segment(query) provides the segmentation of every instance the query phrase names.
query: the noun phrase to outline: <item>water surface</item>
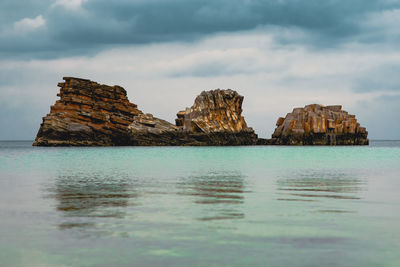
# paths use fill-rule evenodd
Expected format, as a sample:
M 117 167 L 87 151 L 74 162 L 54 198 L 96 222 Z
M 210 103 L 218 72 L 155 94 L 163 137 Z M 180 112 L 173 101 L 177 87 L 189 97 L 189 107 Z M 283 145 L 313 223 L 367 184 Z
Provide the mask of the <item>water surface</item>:
M 0 142 L 0 266 L 210 266 L 293 266 L 400 266 L 400 141 L 377 141 L 366 147 L 286 147 L 282 146 L 238 147 L 117 147 L 95 148 L 53 148 L 31 147 L 31 142 Z

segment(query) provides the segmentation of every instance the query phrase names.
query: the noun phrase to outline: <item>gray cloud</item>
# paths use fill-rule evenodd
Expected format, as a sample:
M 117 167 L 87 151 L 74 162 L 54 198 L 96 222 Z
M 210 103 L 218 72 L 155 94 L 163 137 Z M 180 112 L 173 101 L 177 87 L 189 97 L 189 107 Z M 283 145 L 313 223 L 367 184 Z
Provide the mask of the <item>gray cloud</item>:
M 400 78 L 398 74 L 400 73 L 400 64 L 391 64 L 386 64 L 382 66 L 378 66 L 373 68 L 366 73 L 362 73 L 356 80 L 355 78 L 355 84 L 353 88 L 356 92 L 372 92 L 376 91 L 391 92 L 389 91 L 400 92 Z
M 331 104 L 342 104 L 346 110 L 356 115 L 369 130 L 371 138 L 400 138 L 399 111 L 400 53 L 398 49 L 400 38 L 400 1 L 396 0 L 323 0 L 278 0 L 274 1 L 248 0 L 137 0 L 133 1 L 79 0 L 20 0 L 1 0 L 0 6 L 0 139 L 32 139 L 49 107 L 56 100 L 57 84 L 63 76 L 77 76 L 108 84 L 119 84 L 127 89 L 130 99 L 146 112 L 173 121 L 177 110 L 191 105 L 195 96 L 203 90 L 218 88 L 233 88 L 245 96 L 244 110 L 247 122 L 263 137 L 269 137 L 273 131 L 276 118 L 285 114 L 295 107 L 312 103 Z M 388 128 L 387 120 L 392 122 Z
M 150 45 L 139 45 L 108 50 L 91 57 L 73 57 L 47 60 L 0 60 L 0 106 L 1 122 L 0 139 L 33 139 L 43 117 L 49 110 L 49 106 L 55 102 L 58 89 L 56 84 L 61 81 L 61 76 L 76 76 L 111 85 L 118 84 L 124 87 L 128 92 L 129 99 L 142 110 L 173 122 L 177 111 L 191 105 L 194 99 L 201 91 L 219 88 L 232 88 L 245 96 L 244 107 L 244 114 L 248 123 L 263 137 L 270 137 L 275 127 L 276 119 L 295 108 L 312 103 L 328 104 L 342 104 L 344 109 L 357 116 L 363 126 L 369 130 L 371 139 L 380 138 L 399 138 L 400 128 L 397 117 L 399 104 L 398 91 L 394 87 L 398 80 L 396 75 L 400 52 L 395 49 L 389 50 L 377 50 L 374 46 L 359 44 L 329 51 L 304 49 L 304 45 L 279 46 L 275 43 L 273 37 L 254 31 L 230 34 L 221 34 L 190 43 L 162 43 Z M 388 121 L 381 118 L 391 118 L 391 128 L 383 131 Z M 367 86 L 372 81 L 386 89 Z
M 11 58 L 63 57 L 73 55 L 94 54 L 103 49 L 120 45 L 172 41 L 188 41 L 214 33 L 248 30 L 264 26 L 276 26 L 284 28 L 298 28 L 309 33 L 307 37 L 300 40 L 281 38 L 282 43 L 305 42 L 318 48 L 330 47 L 346 41 L 385 42 L 385 28 L 394 18 L 390 16 L 390 11 L 400 8 L 400 1 L 376 0 L 365 1 L 361 0 L 330 0 L 326 1 L 314 0 L 303 1 L 297 0 L 277 0 L 273 1 L 253 0 L 164 0 L 130 1 L 126 0 L 112 1 L 104 0 L 70 1 L 76 5 L 63 5 L 66 1 L 25 1 L 3 0 L 0 4 L 0 20 L 2 26 L 0 36 L 0 56 Z M 33 19 L 41 15 L 45 21 L 45 26 L 18 35 L 13 28 L 17 22 L 25 18 Z M 384 14 L 383 19 L 379 14 Z
M 399 136 L 398 132 L 400 129 L 400 94 L 393 94 L 389 95 L 385 94 L 368 101 L 359 101 L 359 102 L 356 108 L 359 112 L 358 117 L 362 123 L 364 122 L 368 122 L 368 126 L 369 136 L 372 136 L 378 139 L 398 140 L 400 136 Z
M 39 111 L 35 109 L 23 109 L 16 107 L 14 108 L 3 105 L 0 109 L 2 116 L 0 116 L 0 123 L 1 127 L 0 136 L 0 140 L 32 140 L 34 135 L 35 136 L 40 125 L 44 110 Z M 37 117 L 35 118 L 31 115 L 36 115 Z

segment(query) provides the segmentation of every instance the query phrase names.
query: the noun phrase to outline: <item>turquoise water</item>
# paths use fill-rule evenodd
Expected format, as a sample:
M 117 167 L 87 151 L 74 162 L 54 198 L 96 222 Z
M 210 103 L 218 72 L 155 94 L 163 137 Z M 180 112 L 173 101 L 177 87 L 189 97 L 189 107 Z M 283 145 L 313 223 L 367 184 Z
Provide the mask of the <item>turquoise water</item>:
M 235 266 L 400 266 L 400 142 L 374 142 L 368 147 L 124 147 L 92 148 L 51 148 L 31 147 L 31 142 L 0 142 L 0 266 Z

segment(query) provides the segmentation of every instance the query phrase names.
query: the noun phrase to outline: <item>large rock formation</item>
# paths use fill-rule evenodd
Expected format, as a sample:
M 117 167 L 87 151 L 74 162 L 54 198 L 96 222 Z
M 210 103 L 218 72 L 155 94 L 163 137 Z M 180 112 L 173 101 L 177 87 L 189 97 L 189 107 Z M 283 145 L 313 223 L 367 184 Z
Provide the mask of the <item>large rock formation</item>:
M 96 146 L 119 145 L 130 145 L 130 136 L 127 131 L 127 127 L 133 122 L 134 117 L 142 113 L 135 104 L 130 103 L 126 96 L 126 92 L 121 86 L 112 86 L 102 85 L 89 80 L 70 77 L 64 77 L 65 82 L 57 84 L 61 87 L 59 95 L 60 99 L 56 101 L 55 105 L 51 106 L 50 113 L 44 118 L 36 138 L 34 145 L 41 146 Z
M 332 106 L 324 106 L 317 104 L 308 105 L 303 108 L 295 108 L 292 112 L 287 114 L 285 118 L 278 118 L 276 125 L 277 127 L 270 140 L 265 142 L 269 144 L 288 145 L 368 145 L 369 141 L 367 138 L 368 133 L 365 128 L 360 126 L 356 119 L 355 115 L 351 115 L 347 112 L 342 110 L 342 106 L 338 105 Z
M 207 92 L 203 92 L 197 97 L 193 106 L 178 114 L 177 126 L 168 122 L 154 117 L 150 114 L 144 114 L 133 104 L 127 99 L 126 92 L 122 87 L 102 85 L 89 80 L 69 77 L 64 77 L 65 82 L 58 85 L 61 89 L 59 94 L 60 98 L 51 108 L 49 114 L 44 118 L 33 145 L 42 146 L 101 146 L 124 145 L 198 145 L 251 145 L 257 143 L 257 136 L 252 129 L 248 128 L 241 114 L 243 97 L 231 90 L 215 90 Z
M 50 112 L 43 120 L 34 144 L 38 146 L 101 146 L 124 145 L 194 145 L 198 146 L 211 145 L 253 145 L 257 144 L 298 145 L 368 145 L 367 130 L 359 125 L 355 117 L 342 110 L 340 106 L 324 106 L 315 104 L 300 108 L 296 108 L 284 118 L 278 118 L 277 127 L 271 139 L 258 139 L 253 129 L 248 127 L 242 115 L 242 107 L 243 97 L 231 89 L 204 91 L 195 99 L 193 106 L 177 113 L 176 125 L 154 117 L 150 114 L 144 114 L 133 104 L 127 99 L 126 92 L 122 87 L 102 85 L 89 80 L 69 77 L 64 77 L 65 82 L 57 84 L 61 89 L 58 95 L 60 99 L 51 107 Z

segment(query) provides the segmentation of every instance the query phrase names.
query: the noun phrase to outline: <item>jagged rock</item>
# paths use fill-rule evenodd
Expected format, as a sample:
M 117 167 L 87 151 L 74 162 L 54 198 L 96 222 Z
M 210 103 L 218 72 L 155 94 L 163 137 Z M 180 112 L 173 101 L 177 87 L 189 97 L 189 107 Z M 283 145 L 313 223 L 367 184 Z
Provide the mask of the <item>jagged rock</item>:
M 225 90 L 215 89 L 217 90 L 204 91 L 196 98 L 193 106 L 177 113 L 176 126 L 182 127 L 183 131 L 198 139 L 202 136 L 205 143 L 209 145 L 252 145 L 257 143 L 257 136 L 252 128 L 248 127 L 242 114 L 242 104 L 244 97 L 240 95 L 235 91 L 230 89 Z
M 236 133 L 244 131 L 254 131 L 250 128 L 248 128 L 244 119 L 241 115 L 242 111 L 242 104 L 244 97 L 240 95 L 235 91 L 230 89 L 225 90 L 215 89 L 217 90 L 204 91 L 196 98 L 192 107 L 178 113 L 176 122 L 177 126 L 183 126 L 183 129 L 188 132 L 208 133 L 217 132 L 225 132 Z
M 289 145 L 368 145 L 369 141 L 367 138 L 368 133 L 365 128 L 360 126 L 356 119 L 355 115 L 351 115 L 347 112 L 342 110 L 342 106 L 338 105 L 332 106 L 324 106 L 317 104 L 308 105 L 303 108 L 295 108 L 292 112 L 287 114 L 285 118 L 279 118 L 276 124 L 277 127 L 272 135 L 272 139 L 268 140 L 268 144 Z
M 133 122 L 128 128 L 132 138 L 132 144 L 137 145 L 169 145 L 202 146 L 211 145 L 215 146 L 224 145 L 254 145 L 257 141 L 257 136 L 251 128 L 248 128 L 244 119 L 241 115 L 243 96 L 232 90 L 214 90 L 203 92 L 197 97 L 193 106 L 177 113 L 176 125 L 154 117 L 150 114 L 141 114 L 134 118 Z
M 44 117 L 35 141 L 33 145 L 42 146 L 98 146 L 121 145 L 128 145 L 130 141 L 130 137 L 126 129 L 133 122 L 133 118 L 142 113 L 135 104 L 130 103 L 126 95 L 126 91 L 121 86 L 111 86 L 103 85 L 84 79 L 69 77 L 64 77 L 65 82 L 58 84 L 61 92 L 57 95 L 61 98 L 52 106 L 48 115 Z
M 243 97 L 231 90 L 216 90 L 202 93 L 197 97 L 193 106 L 186 111 L 178 113 L 178 118 L 175 125 L 163 120 L 154 117 L 150 114 L 143 114 L 135 104 L 130 103 L 123 88 L 119 86 L 111 86 L 103 85 L 84 79 L 69 77 L 64 77 L 65 82 L 57 84 L 60 88 L 59 99 L 51 108 L 49 113 L 43 120 L 33 145 L 38 146 L 102 146 L 125 145 L 197 145 L 251 145 L 257 143 L 257 136 L 252 129 L 248 128 L 241 114 Z

